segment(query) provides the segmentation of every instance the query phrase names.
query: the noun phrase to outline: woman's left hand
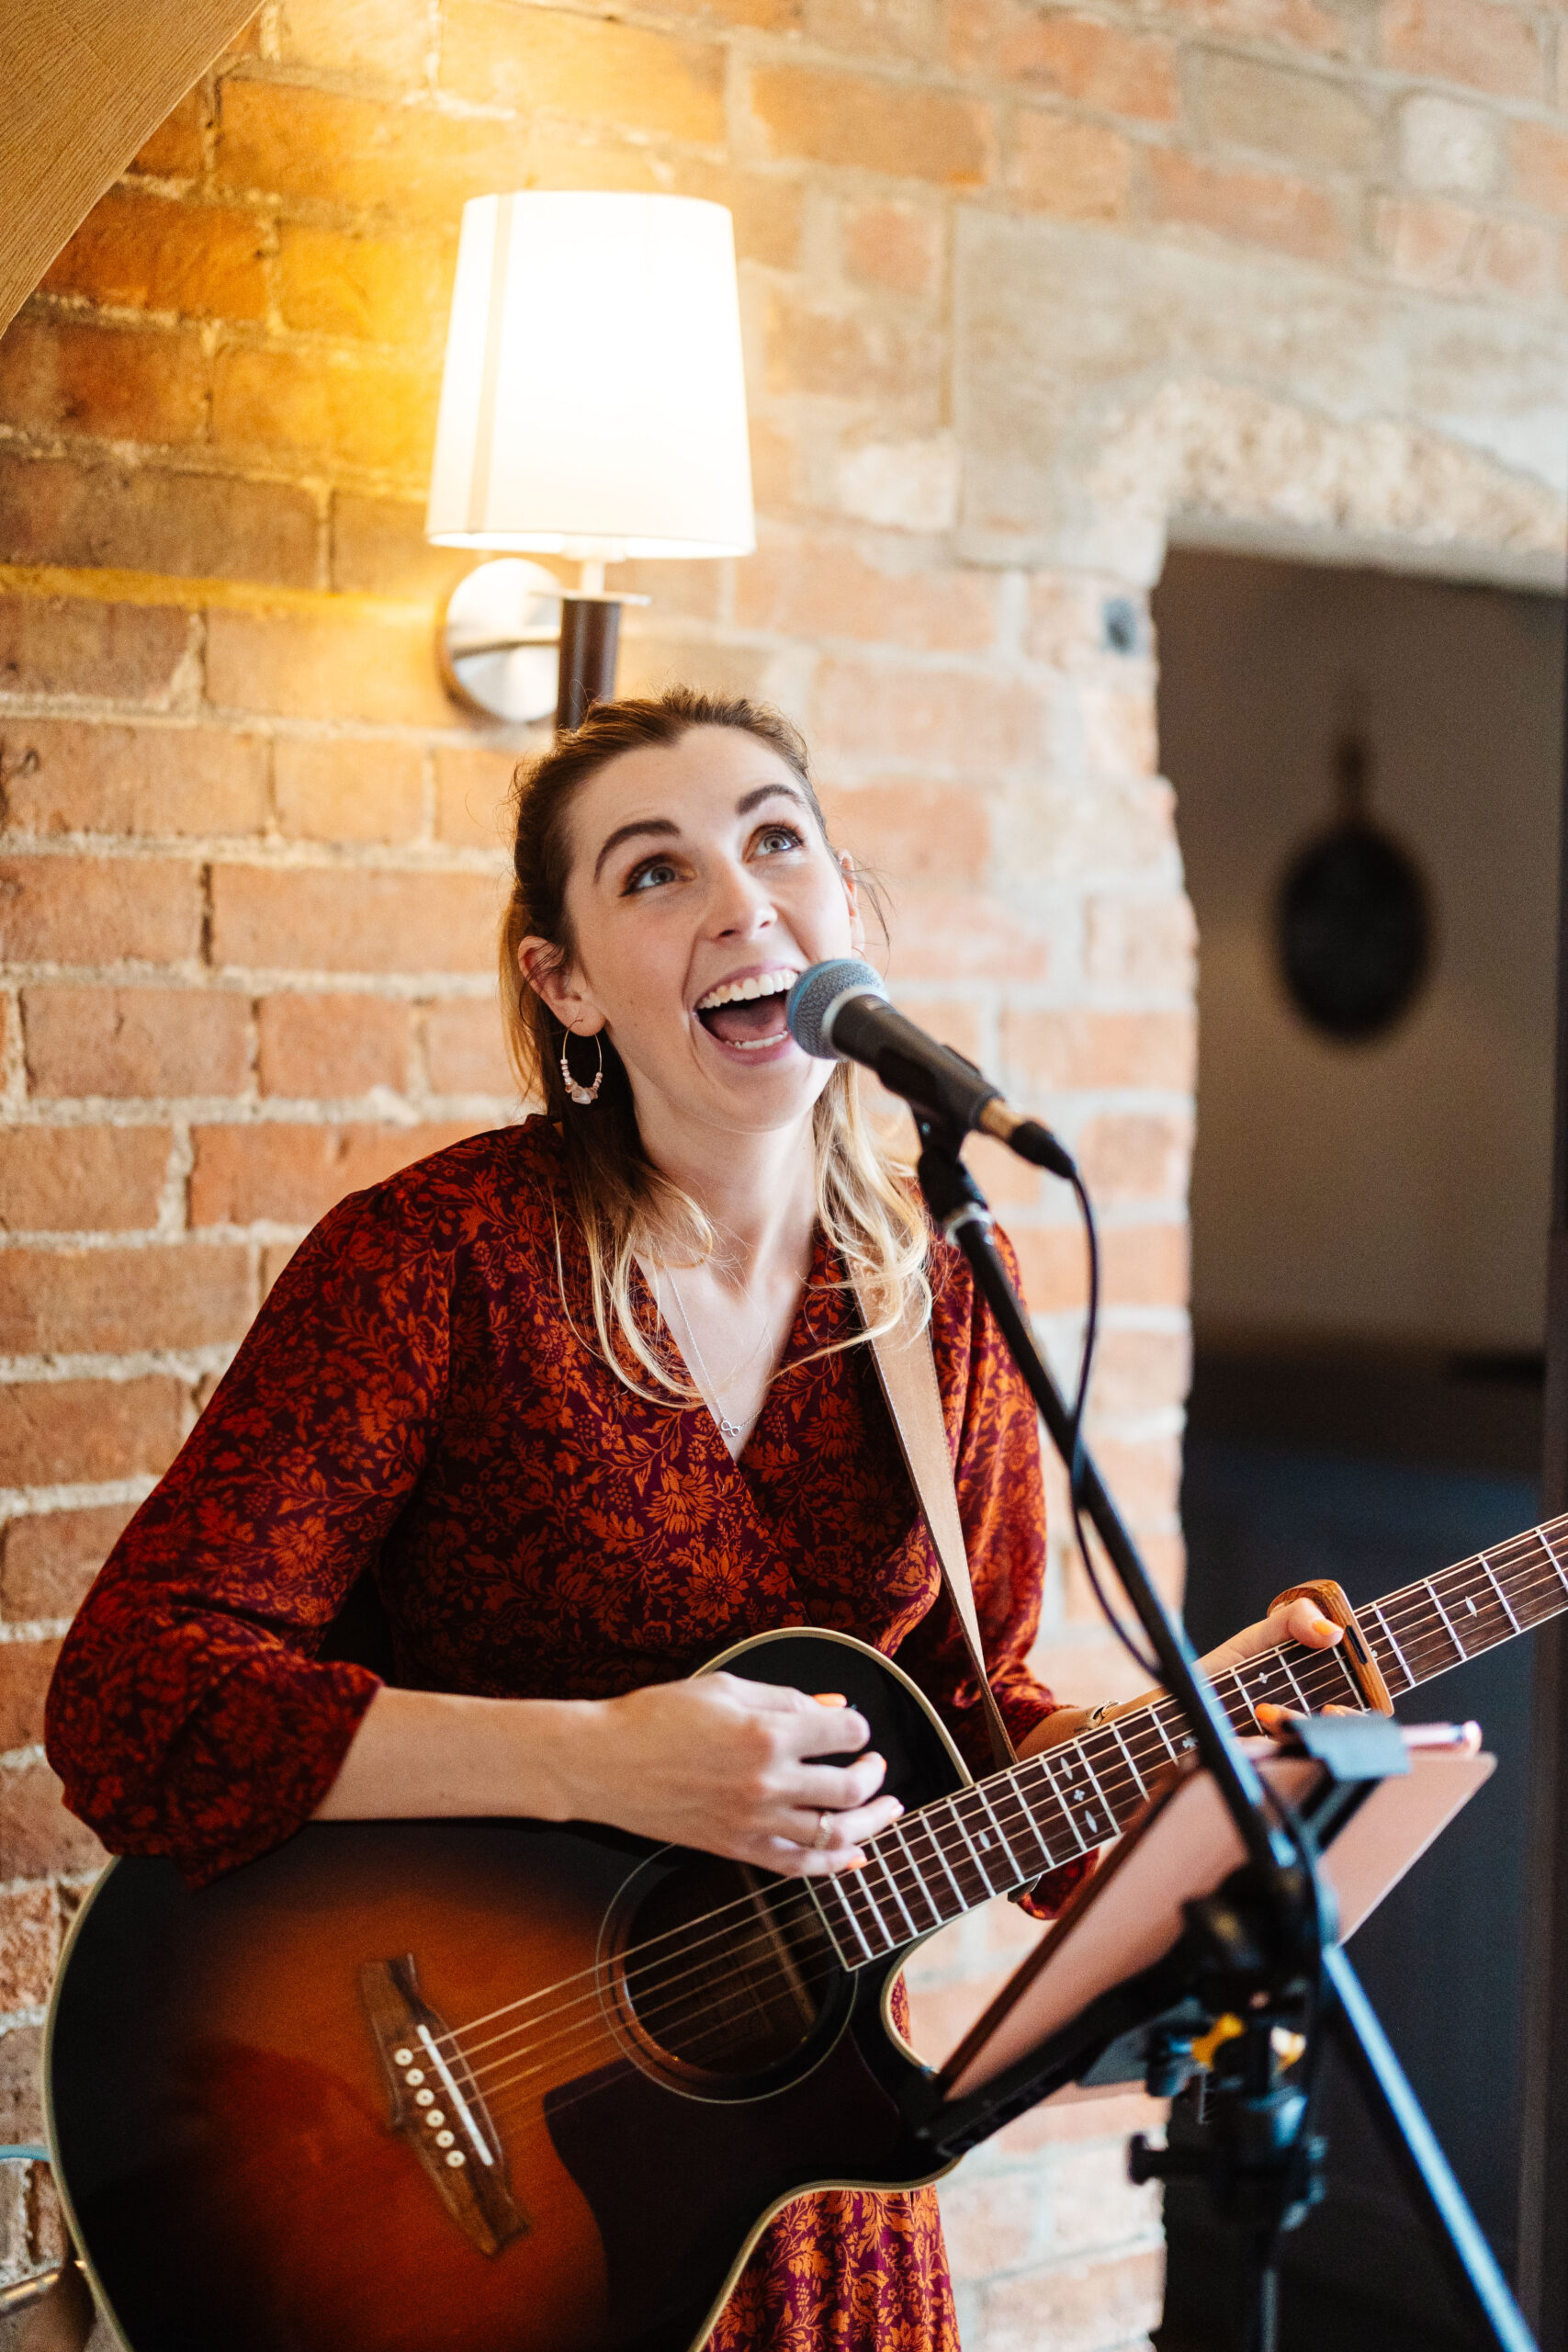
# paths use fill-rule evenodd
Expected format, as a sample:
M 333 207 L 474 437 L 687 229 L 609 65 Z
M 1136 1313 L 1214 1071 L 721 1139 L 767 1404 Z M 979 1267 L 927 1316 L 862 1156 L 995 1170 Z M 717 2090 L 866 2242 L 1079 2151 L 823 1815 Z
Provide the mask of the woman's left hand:
M 1275 1610 L 1264 1620 L 1256 1622 L 1200 1659 L 1210 1681 L 1263 1653 L 1292 1640 L 1314 1649 L 1327 1649 L 1342 1640 L 1342 1629 L 1327 1618 L 1313 1600 L 1302 1596 Z M 1270 1733 L 1291 1710 L 1264 1702 L 1254 1710 L 1264 1731 Z M 1351 1709 L 1330 1707 L 1328 1713 L 1352 1713 Z

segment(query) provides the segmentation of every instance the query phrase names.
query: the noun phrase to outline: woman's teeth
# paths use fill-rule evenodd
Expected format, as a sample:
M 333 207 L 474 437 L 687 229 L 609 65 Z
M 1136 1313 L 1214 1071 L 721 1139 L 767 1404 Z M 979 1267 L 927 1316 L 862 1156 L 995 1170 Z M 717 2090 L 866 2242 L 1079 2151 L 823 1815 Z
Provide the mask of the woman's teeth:
M 785 991 L 792 987 L 798 975 L 795 971 L 781 969 L 723 984 L 710 991 L 699 1001 L 695 1009 L 700 1012 L 714 1011 L 731 1003 L 746 1001 Z

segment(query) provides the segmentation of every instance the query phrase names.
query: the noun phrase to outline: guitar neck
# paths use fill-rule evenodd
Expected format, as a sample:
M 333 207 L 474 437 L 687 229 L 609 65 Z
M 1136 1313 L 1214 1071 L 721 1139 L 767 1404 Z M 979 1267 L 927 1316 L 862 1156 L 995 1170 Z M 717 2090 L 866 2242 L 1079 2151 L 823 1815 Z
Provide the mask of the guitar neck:
M 865 1869 L 810 1883 L 842 1962 L 852 1968 L 886 1956 L 998 1894 L 1011 1893 L 1118 1836 L 1145 1802 L 1157 1776 L 1194 1745 L 1184 1714 L 1175 1700 L 1164 1696 L 909 1815 L 868 1844 Z M 1357 1609 L 1368 1645 L 1393 1698 L 1568 1611 L 1568 1514 Z M 1234 1730 L 1257 1733 L 1256 1706 L 1266 1702 L 1301 1712 L 1365 1704 L 1342 1644 L 1321 1652 L 1292 1642 L 1266 1652 L 1216 1679 L 1213 1688 Z

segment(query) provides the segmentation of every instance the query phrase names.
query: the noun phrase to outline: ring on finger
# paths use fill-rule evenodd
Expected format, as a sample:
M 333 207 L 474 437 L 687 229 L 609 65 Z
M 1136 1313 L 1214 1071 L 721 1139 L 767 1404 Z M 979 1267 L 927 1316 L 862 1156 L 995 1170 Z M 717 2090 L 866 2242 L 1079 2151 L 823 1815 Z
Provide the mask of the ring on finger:
M 819 1813 L 818 1831 L 813 1843 L 813 1850 L 824 1850 L 829 1845 L 831 1835 L 831 1825 L 830 1815 L 826 1811 Z

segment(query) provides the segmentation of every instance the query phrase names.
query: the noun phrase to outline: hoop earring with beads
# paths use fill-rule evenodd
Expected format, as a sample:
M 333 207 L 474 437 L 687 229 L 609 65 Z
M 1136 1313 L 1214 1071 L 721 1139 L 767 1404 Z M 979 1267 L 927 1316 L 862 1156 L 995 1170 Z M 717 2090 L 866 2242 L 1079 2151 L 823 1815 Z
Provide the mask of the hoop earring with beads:
M 574 1079 L 568 1061 L 568 1041 L 575 1034 L 567 1028 L 564 1033 L 558 1065 L 566 1090 L 572 1102 L 583 1107 L 591 1106 L 598 1097 L 604 1079 L 604 1058 L 602 1033 L 594 1032 L 598 1049 L 598 1069 L 591 1084 L 584 1086 Z

